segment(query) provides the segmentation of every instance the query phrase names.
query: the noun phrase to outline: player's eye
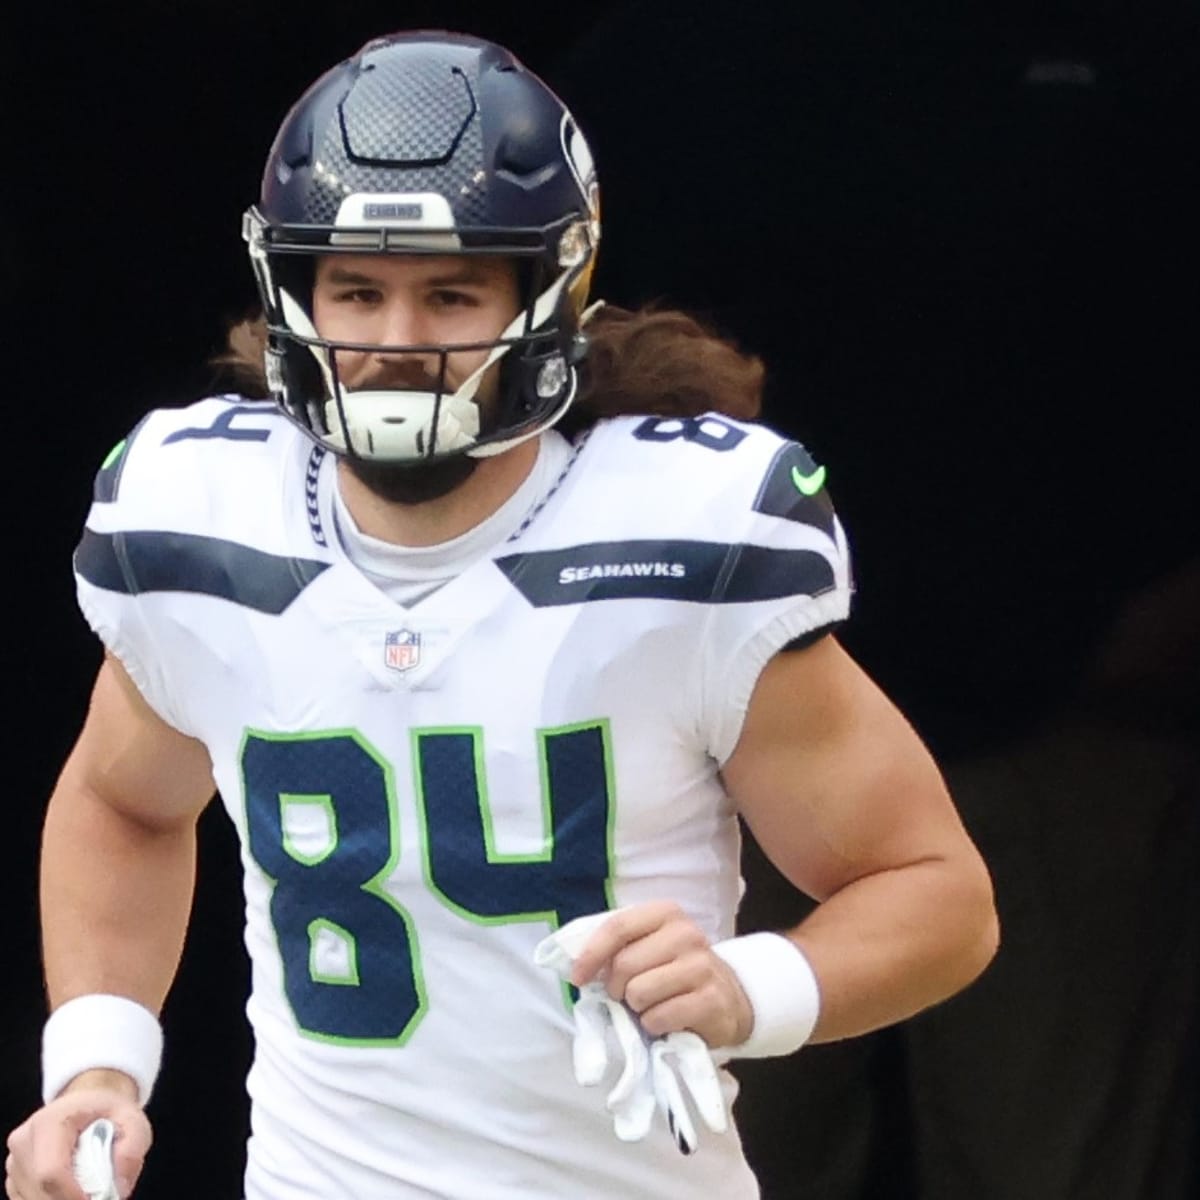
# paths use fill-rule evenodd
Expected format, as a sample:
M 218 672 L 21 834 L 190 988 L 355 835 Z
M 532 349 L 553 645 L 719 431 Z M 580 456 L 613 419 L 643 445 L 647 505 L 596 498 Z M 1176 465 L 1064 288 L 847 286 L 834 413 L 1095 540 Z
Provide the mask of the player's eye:
M 473 294 L 455 289 L 440 288 L 430 292 L 430 300 L 434 307 L 442 308 L 461 307 L 473 307 L 478 304 L 478 300 Z
M 340 303 L 355 304 L 376 304 L 381 301 L 382 296 L 378 289 L 362 287 L 340 289 L 334 295 L 334 300 Z

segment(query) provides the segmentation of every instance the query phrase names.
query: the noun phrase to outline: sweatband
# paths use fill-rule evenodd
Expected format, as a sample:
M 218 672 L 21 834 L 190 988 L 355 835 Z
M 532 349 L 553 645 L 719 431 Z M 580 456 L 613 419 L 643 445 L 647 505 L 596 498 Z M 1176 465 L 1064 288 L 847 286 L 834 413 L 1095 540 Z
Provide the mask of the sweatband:
M 137 1083 L 139 1104 L 146 1106 L 160 1067 L 163 1045 L 162 1028 L 156 1016 L 139 1003 L 124 997 L 105 994 L 88 994 L 67 1001 L 53 1012 L 44 1026 L 42 1044 L 43 1101 L 49 1104 L 69 1082 L 84 1071 L 95 1069 L 110 1069 L 125 1073 Z
M 735 1057 L 770 1057 L 791 1054 L 805 1044 L 814 1030 L 820 1011 L 820 995 L 817 979 L 805 955 L 795 943 L 783 935 L 769 932 L 758 932 L 715 943 L 711 948 L 733 971 L 746 994 L 753 1011 L 754 1021 L 750 1036 L 740 1045 L 721 1048 L 721 1053 Z

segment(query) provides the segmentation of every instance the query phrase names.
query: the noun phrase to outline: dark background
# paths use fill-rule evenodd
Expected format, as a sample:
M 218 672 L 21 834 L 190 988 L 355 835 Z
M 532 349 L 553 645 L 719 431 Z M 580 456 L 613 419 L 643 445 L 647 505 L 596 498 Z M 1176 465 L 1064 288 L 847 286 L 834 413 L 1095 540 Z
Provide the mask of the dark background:
M 562 94 L 590 136 L 602 179 L 605 226 L 596 293 L 625 304 L 657 299 L 694 310 L 768 362 L 767 421 L 806 442 L 823 463 L 856 552 L 860 603 L 843 640 L 900 703 L 936 752 L 996 879 L 1005 945 L 988 975 L 962 996 L 898 1029 L 744 1068 L 743 1133 L 769 1199 L 1183 1200 L 1199 1195 L 1195 1000 L 1200 989 L 1200 772 L 1200 582 L 1196 427 L 1200 20 L 1192 3 L 865 4 L 611 4 L 141 3 L 21 7 L 4 17 L 0 277 L 5 337 L 8 751 L 5 1010 L 0 1051 L 0 1124 L 9 1129 L 36 1103 L 38 1033 L 43 1015 L 37 952 L 35 866 L 41 808 L 80 721 L 100 651 L 74 607 L 70 565 L 98 463 L 148 406 L 193 399 L 214 382 L 205 362 L 254 297 L 238 229 L 274 131 L 291 101 L 323 69 L 377 33 L 420 25 L 471 31 L 507 43 Z M 152 1109 L 158 1140 L 140 1196 L 239 1195 L 246 1053 L 238 884 L 230 832 L 216 806 L 205 816 L 197 907 L 182 974 L 165 1012 L 169 1050 Z M 802 909 L 750 847 L 746 929 L 793 919 Z

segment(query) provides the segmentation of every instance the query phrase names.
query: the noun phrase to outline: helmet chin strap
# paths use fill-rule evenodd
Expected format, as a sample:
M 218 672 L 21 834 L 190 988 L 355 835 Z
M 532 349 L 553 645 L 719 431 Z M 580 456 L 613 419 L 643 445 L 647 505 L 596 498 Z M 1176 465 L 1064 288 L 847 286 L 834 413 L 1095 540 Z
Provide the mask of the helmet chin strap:
M 321 338 L 307 313 L 287 290 L 278 289 L 283 320 L 305 343 L 316 361 L 329 398 L 324 405 L 328 442 L 335 451 L 349 451 L 351 444 L 360 457 L 418 459 L 427 457 L 431 446 L 440 452 L 462 450 L 474 457 L 490 457 L 523 442 L 556 421 L 573 401 L 575 389 L 574 372 L 564 401 L 545 422 L 519 436 L 484 446 L 475 446 L 480 430 L 480 411 L 475 397 L 485 373 L 512 347 L 507 340 L 525 333 L 527 310 L 522 310 L 499 335 L 499 343 L 453 393 L 441 395 L 429 390 L 374 389 L 349 389 L 335 381 L 329 358 L 319 345 Z M 536 299 L 529 328 L 541 328 L 553 313 L 570 273 L 565 271 Z

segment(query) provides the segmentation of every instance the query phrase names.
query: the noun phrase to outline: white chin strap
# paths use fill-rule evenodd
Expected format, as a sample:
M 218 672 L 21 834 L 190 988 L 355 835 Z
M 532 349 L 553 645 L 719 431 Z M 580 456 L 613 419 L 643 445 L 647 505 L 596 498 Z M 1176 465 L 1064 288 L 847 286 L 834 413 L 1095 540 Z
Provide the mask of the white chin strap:
M 441 395 L 427 390 L 352 390 L 335 383 L 328 357 L 315 345 L 308 346 L 318 365 L 329 397 L 323 406 L 328 432 L 324 440 L 336 451 L 349 451 L 365 458 L 400 460 L 425 458 L 432 448 L 438 453 L 466 450 L 478 458 L 496 455 L 536 435 L 559 418 L 574 398 L 575 382 L 573 373 L 562 404 L 543 423 L 519 436 L 473 449 L 480 432 L 480 411 L 475 397 L 485 372 L 511 348 L 507 343 L 495 346 L 481 365 L 453 392 Z M 283 317 L 290 329 L 302 338 L 318 340 L 320 336 L 306 312 L 287 291 L 279 289 Z M 531 329 L 541 328 L 553 313 L 569 274 L 564 271 L 535 302 Z M 503 340 L 524 333 L 526 312 L 522 310 L 499 336 Z

